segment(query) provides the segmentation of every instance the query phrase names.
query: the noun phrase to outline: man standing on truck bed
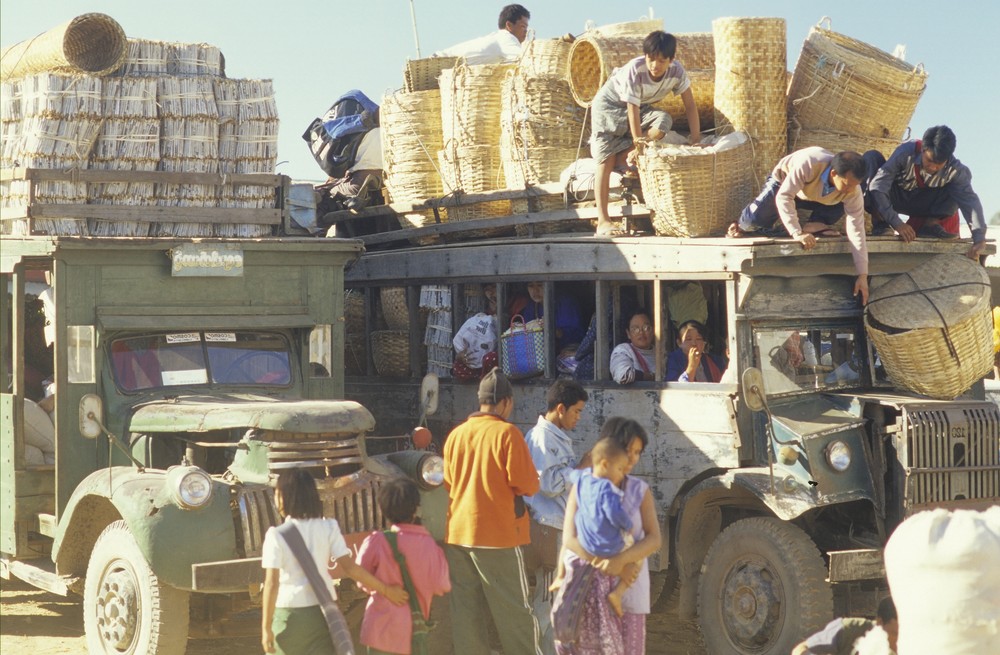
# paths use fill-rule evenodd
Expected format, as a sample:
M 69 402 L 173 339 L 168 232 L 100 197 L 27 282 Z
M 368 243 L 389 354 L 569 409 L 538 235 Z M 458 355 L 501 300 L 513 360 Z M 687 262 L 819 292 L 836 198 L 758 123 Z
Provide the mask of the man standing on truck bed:
M 808 147 L 789 154 L 780 160 L 766 180 L 762 191 L 742 212 L 738 221 L 731 223 L 727 233 L 728 237 L 744 237 L 761 230 L 768 231 L 779 218 L 788 234 L 807 250 L 815 247 L 817 237 L 841 237 L 840 233 L 830 226 L 847 213 L 846 228 L 857 275 L 854 291 L 855 297 L 860 294 L 863 305 L 868 302 L 868 256 L 865 236 L 864 201 L 860 184 L 866 177 L 865 161 L 860 154 L 848 150 L 835 154 L 819 147 Z M 804 226 L 800 224 L 797 214 L 799 208 L 812 209 L 812 214 Z
M 878 151 L 865 152 L 865 158 L 873 160 L 878 167 L 868 184 L 867 207 L 873 218 L 872 236 L 880 236 L 895 230 L 904 242 L 912 242 L 917 236 L 944 239 L 957 238 L 959 232 L 958 211 L 962 212 L 972 231 L 973 245 L 966 255 L 977 260 L 985 246 L 986 225 L 981 201 L 971 186 L 972 172 L 954 156 L 956 137 L 950 128 L 942 125 L 929 128 L 920 140 L 907 141 L 897 147 L 887 161 Z M 905 224 L 898 213 L 908 214 L 909 218 Z
M 507 421 L 514 407 L 512 386 L 499 368 L 495 368 L 482 379 L 478 392 L 480 408 L 449 434 L 444 447 L 444 482 L 449 494 L 449 504 L 445 550 L 451 574 L 452 589 L 450 602 L 454 652 L 470 655 L 489 655 L 490 649 L 482 618 L 489 612 L 492 616 L 506 655 L 542 655 L 539 648 L 540 628 L 532 612 L 523 549 L 530 542 L 529 523 L 524 497 L 539 492 L 539 479 L 524 437 L 518 428 Z

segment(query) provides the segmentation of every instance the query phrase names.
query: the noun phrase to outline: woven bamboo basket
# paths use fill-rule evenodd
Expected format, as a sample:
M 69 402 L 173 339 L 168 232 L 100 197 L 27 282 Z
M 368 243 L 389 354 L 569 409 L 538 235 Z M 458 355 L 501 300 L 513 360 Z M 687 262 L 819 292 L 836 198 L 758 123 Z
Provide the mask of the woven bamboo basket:
M 389 377 L 410 377 L 408 341 L 409 332 L 400 330 L 387 330 L 385 331 L 376 331 L 371 334 L 372 349 L 375 368 L 379 375 Z
M 698 111 L 700 127 L 703 133 L 713 127 L 715 123 L 714 101 L 716 82 L 716 71 L 711 69 L 695 69 L 686 71 L 690 81 L 692 94 Z M 673 127 L 685 129 L 689 128 L 686 112 L 681 96 L 671 93 L 653 104 L 654 108 L 667 112 L 673 120 Z
M 688 71 L 695 70 L 707 70 L 714 69 L 716 65 L 715 40 L 712 32 L 694 32 L 690 33 L 673 33 L 677 41 L 677 49 L 676 58 Z
M 436 223 L 433 212 L 429 211 L 413 212 L 398 215 L 398 219 L 402 228 L 418 228 L 432 225 Z M 443 238 L 439 236 L 426 236 L 408 239 L 411 244 L 417 246 L 427 246 L 440 244 L 444 242 Z M 445 211 L 443 208 L 438 210 L 443 215 Z M 447 222 L 442 219 L 442 222 Z
M 355 335 L 363 335 L 365 328 L 365 298 L 364 294 L 361 290 L 353 289 L 348 289 L 345 293 L 344 307 L 345 317 L 345 331 L 348 336 Z
M 599 26 L 587 25 L 587 31 L 593 31 L 599 33 L 604 36 L 614 37 L 621 36 L 639 36 L 643 37 L 647 36 L 650 32 L 664 29 L 664 23 L 663 19 L 653 18 L 642 18 L 637 20 L 608 24 Z
M 793 129 L 788 132 L 788 153 L 811 146 L 819 146 L 835 153 L 847 150 L 863 154 L 869 150 L 877 150 L 888 158 L 900 144 L 898 140 L 875 138 L 818 130 Z
M 440 168 L 446 189 L 453 191 L 459 190 L 469 193 L 488 191 L 504 188 L 503 168 L 500 147 L 495 145 L 474 146 L 446 148 L 439 153 Z M 455 217 L 455 207 L 449 207 L 448 220 L 464 220 Z
M 437 154 L 443 147 L 441 119 L 441 94 L 439 88 L 421 91 L 388 93 L 383 96 L 380 114 L 383 151 L 384 184 L 392 202 L 420 201 L 443 195 L 444 188 L 437 161 Z
M 983 266 L 960 255 L 938 255 L 873 290 L 866 311 L 865 321 L 866 329 L 890 378 L 896 385 L 927 396 L 944 399 L 956 398 L 993 370 L 993 325 L 990 304 L 990 280 Z
M 51 29 L 41 35 L 5 48 L 0 55 L 0 80 L 14 79 L 45 71 L 61 71 L 72 74 L 105 75 L 117 69 L 125 58 L 127 49 L 127 40 L 123 29 L 113 18 L 101 13 L 86 13 Z
M 501 90 L 500 145 L 510 144 L 513 137 L 526 148 L 540 147 L 575 148 L 587 143 L 589 135 L 589 122 L 586 115 L 586 110 L 578 105 L 573 98 L 568 82 L 555 78 L 531 78 L 515 72 L 504 79 Z
M 598 92 L 614 68 L 620 67 L 643 52 L 642 45 L 645 35 L 605 36 L 595 30 L 586 33 L 574 41 L 569 54 L 568 77 L 572 94 L 577 103 L 584 107 L 589 107 Z
M 752 140 L 756 181 L 762 184 L 779 159 L 785 155 L 787 147 L 786 75 L 786 24 L 784 18 L 719 18 L 712 21 L 716 62 L 716 79 L 714 103 L 716 130 L 721 134 L 737 131 L 745 131 Z
M 654 213 L 652 223 L 657 235 L 685 237 L 721 236 L 754 194 L 751 165 L 752 161 L 752 148 L 748 137 L 742 132 L 724 138 L 727 142 L 703 149 L 683 146 L 655 145 L 648 147 L 638 158 L 638 166 L 646 204 Z
M 409 330 L 409 316 L 406 299 L 406 291 L 404 287 L 384 287 L 380 289 L 380 298 L 382 311 L 386 324 L 390 330 Z
M 517 65 L 518 73 L 529 78 L 554 78 L 565 79 L 567 74 L 567 68 L 572 41 L 561 38 L 536 39 L 529 42 L 525 47 Z
M 506 144 L 501 147 L 501 159 L 507 188 L 518 189 L 533 185 L 558 182 L 564 169 L 578 159 L 578 150 L 574 148 L 556 148 L 536 147 L 528 148 L 521 145 L 516 140 L 511 144 Z
M 439 82 L 441 93 L 442 136 L 445 144 L 454 143 L 456 147 L 490 145 L 498 145 L 499 139 L 502 83 L 507 73 L 513 69 L 513 64 L 479 65 L 471 66 L 459 63 L 456 67 L 442 71 Z
M 404 84 L 403 91 L 407 93 L 439 89 L 439 77 L 442 71 L 453 68 L 458 62 L 459 57 L 432 57 L 420 59 L 407 60 L 404 67 Z
M 465 221 L 475 221 L 483 219 L 502 217 L 511 215 L 511 200 L 501 200 L 449 207 L 450 222 Z M 451 243 L 479 239 L 511 236 L 515 233 L 513 227 L 493 227 L 489 228 L 468 229 L 458 233 L 445 234 L 445 241 Z
M 789 119 L 804 129 L 821 130 L 898 140 L 904 134 L 926 85 L 927 74 L 921 64 L 913 66 L 870 45 L 824 28 L 819 25 L 812 28 L 803 46 L 788 91 Z

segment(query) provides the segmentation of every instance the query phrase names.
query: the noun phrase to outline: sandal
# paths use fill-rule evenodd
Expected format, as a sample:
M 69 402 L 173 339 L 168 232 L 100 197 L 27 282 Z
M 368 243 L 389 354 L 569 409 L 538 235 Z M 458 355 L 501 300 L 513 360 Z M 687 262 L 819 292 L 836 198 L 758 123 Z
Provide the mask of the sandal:
M 611 238 L 615 237 L 628 236 L 628 231 L 612 225 L 607 226 L 599 226 L 596 230 L 594 234 L 595 237 Z

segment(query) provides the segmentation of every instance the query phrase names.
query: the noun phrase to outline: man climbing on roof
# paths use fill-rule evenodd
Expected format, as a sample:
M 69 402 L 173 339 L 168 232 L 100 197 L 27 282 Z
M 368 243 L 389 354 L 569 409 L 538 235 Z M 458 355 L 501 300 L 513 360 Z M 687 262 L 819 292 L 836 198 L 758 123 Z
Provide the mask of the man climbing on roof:
M 494 64 L 516 61 L 521 55 L 523 44 L 527 37 L 530 13 L 526 8 L 518 4 L 509 4 L 501 10 L 498 20 L 498 31 L 479 38 L 466 41 L 434 53 L 437 57 L 463 57 L 467 65 Z
M 846 151 L 835 154 L 819 147 L 808 147 L 789 154 L 779 161 L 765 182 L 763 190 L 742 212 L 739 219 L 729 226 L 727 237 L 743 237 L 759 231 L 768 236 L 784 236 L 784 231 L 807 250 L 815 247 L 817 238 L 838 238 L 844 235 L 832 227 L 846 212 L 846 231 L 857 274 L 854 292 L 866 305 L 868 298 L 868 256 L 865 236 L 864 203 L 861 187 L 861 181 L 867 179 L 866 162 L 858 152 Z M 797 209 L 810 209 L 812 213 L 804 225 L 800 225 Z M 781 222 L 776 231 L 773 227 L 779 217 Z
M 986 226 L 982 203 L 971 186 L 972 172 L 954 156 L 956 137 L 949 127 L 941 125 L 929 128 L 920 140 L 907 141 L 898 146 L 887 161 L 878 151 L 867 151 L 864 156 L 879 166 L 868 182 L 865 204 L 873 219 L 872 236 L 881 236 L 896 231 L 901 240 L 908 243 L 919 237 L 953 239 L 959 236 L 958 213 L 960 209 L 972 232 L 973 244 L 966 255 L 977 260 L 985 247 Z M 909 218 L 904 224 L 898 213 L 908 214 Z

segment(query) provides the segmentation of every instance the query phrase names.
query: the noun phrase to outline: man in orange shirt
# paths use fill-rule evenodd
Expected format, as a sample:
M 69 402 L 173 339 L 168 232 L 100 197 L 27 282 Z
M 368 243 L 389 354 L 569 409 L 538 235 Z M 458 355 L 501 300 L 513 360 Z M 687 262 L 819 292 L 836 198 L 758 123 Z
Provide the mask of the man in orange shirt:
M 490 655 L 490 650 L 483 619 L 490 612 L 497 627 L 505 655 L 541 655 L 539 625 L 532 612 L 523 549 L 530 541 L 528 516 L 523 498 L 539 492 L 539 479 L 523 434 L 517 427 L 507 421 L 514 407 L 512 386 L 498 367 L 483 377 L 478 391 L 479 409 L 449 434 L 444 449 L 444 481 L 449 494 L 448 520 L 445 550 L 451 574 L 452 590 L 450 602 L 454 652 L 472 655 Z

